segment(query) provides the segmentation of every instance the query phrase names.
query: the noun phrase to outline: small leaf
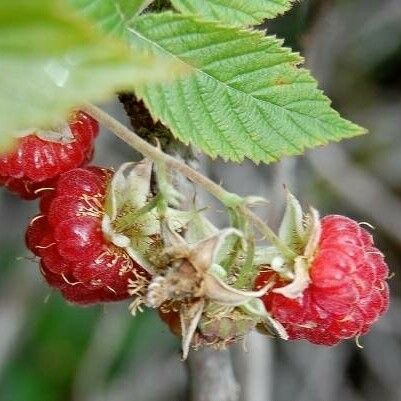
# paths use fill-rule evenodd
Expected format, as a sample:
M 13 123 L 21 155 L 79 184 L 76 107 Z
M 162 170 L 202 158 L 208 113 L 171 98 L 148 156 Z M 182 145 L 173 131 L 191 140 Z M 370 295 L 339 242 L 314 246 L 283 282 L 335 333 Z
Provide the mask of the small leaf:
M 176 136 L 186 144 L 191 143 L 213 157 L 218 156 L 240 162 L 246 157 L 258 162 L 272 162 L 285 155 L 302 154 L 307 147 L 312 147 L 364 133 L 363 129 L 343 119 L 330 106 L 330 102 L 317 87 L 316 83 L 307 70 L 296 67 L 302 60 L 299 55 L 282 46 L 282 41 L 272 37 L 266 37 L 260 32 L 248 31 L 200 20 L 194 17 L 167 13 L 136 17 L 129 28 L 133 42 L 153 54 L 166 54 L 194 70 L 190 75 L 169 83 L 153 83 L 137 86 L 137 94 L 144 99 L 154 118 L 160 120 L 169 127 Z
M 202 1 L 182 0 L 172 0 L 172 3 L 177 10 L 187 14 L 194 14 L 202 16 L 209 20 L 214 20 L 233 25 L 239 25 L 246 26 L 260 24 L 264 19 L 273 18 L 289 10 L 295 0 L 206 0 Z

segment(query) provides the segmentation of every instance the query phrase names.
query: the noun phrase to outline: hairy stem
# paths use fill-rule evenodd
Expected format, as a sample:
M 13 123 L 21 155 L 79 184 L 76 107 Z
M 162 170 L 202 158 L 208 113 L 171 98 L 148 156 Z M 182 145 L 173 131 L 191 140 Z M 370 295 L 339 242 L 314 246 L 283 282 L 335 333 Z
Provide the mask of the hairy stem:
M 196 184 L 202 187 L 218 199 L 227 207 L 235 209 L 236 208 L 251 221 L 260 233 L 262 234 L 286 256 L 290 258 L 297 256 L 291 251 L 261 219 L 244 205 L 244 199 L 238 195 L 227 191 L 210 179 L 179 160 L 165 153 L 157 147 L 151 145 L 104 111 L 93 105 L 89 104 L 82 107 L 85 111 L 125 142 L 142 154 L 156 162 L 164 163 L 167 167 L 175 170 L 179 172 Z

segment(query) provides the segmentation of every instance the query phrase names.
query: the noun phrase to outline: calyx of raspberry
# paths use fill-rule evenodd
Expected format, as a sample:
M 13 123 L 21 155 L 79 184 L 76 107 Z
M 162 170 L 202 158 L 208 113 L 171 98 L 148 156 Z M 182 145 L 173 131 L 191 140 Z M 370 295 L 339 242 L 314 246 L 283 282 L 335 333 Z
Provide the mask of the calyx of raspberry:
M 259 299 L 271 286 L 270 282 L 258 291 L 249 291 L 236 288 L 228 283 L 226 270 L 219 264 L 221 256 L 228 252 L 227 245 L 229 237 L 236 236 L 241 238 L 243 234 L 232 228 L 215 232 L 203 239 L 190 243 L 180 235 L 167 227 L 165 234 L 164 242 L 169 245 L 164 252 L 167 269 L 161 274 L 154 276 L 148 288 L 147 297 L 147 305 L 156 308 L 173 304 L 179 315 L 179 323 L 182 339 L 183 359 L 187 356 L 191 344 L 195 346 L 213 343 L 226 344 L 244 335 L 244 326 L 249 329 L 261 321 L 265 320 L 270 323 L 274 320 L 269 316 L 263 304 Z M 201 233 L 202 229 L 194 230 L 190 222 L 187 232 L 192 241 L 196 240 L 196 232 Z M 206 221 L 203 225 L 203 231 L 215 230 Z M 202 226 L 202 217 L 194 223 L 196 227 Z M 230 335 L 223 336 L 225 330 Z M 223 320 L 224 326 L 219 325 Z
M 163 221 L 168 223 L 172 230 L 181 230 L 191 218 L 192 213 L 178 210 L 168 206 L 160 210 L 164 201 L 162 197 L 151 193 L 151 180 L 153 164 L 150 160 L 145 159 L 137 163 L 126 163 L 115 173 L 108 190 L 105 211 L 102 222 L 102 230 L 107 239 L 120 248 L 124 248 L 131 258 L 139 264 L 151 274 L 155 274 L 164 261 L 160 257 L 163 247 L 161 230 Z
M 205 298 L 224 306 L 242 306 L 252 299 L 257 298 L 265 293 L 268 286 L 258 291 L 246 291 L 237 289 L 227 284 L 224 280 L 226 274 L 224 269 L 216 263 L 216 258 L 227 237 L 231 235 L 241 235 L 238 231 L 231 229 L 225 229 L 211 236 L 192 245 L 188 244 L 180 235 L 170 229 L 171 245 L 165 251 L 168 267 L 164 274 L 155 277 L 150 285 L 147 298 L 149 306 L 156 307 L 169 300 L 182 300 L 190 298 Z
M 262 248 L 258 250 L 255 261 L 260 264 L 268 264 L 271 270 L 275 271 L 284 279 L 290 283 L 285 286 L 272 290 L 281 294 L 288 298 L 294 299 L 300 296 L 308 286 L 310 282 L 309 270 L 318 246 L 321 233 L 321 225 L 318 211 L 311 207 L 308 212 L 304 213 L 299 202 L 291 193 L 287 193 L 287 200 L 285 212 L 280 226 L 278 235 L 283 244 L 291 251 L 294 256 L 290 257 L 284 255 L 275 247 Z

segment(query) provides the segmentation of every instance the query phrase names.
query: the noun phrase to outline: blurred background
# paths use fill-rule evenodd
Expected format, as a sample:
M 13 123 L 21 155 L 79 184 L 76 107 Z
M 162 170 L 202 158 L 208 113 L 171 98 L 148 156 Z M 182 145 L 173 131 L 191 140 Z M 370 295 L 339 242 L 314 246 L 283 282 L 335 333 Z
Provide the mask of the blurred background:
M 260 213 L 274 226 L 282 212 L 284 183 L 307 205 L 312 204 L 324 214 L 339 213 L 373 224 L 377 245 L 387 256 L 387 261 L 394 275 L 390 281 L 392 300 L 389 312 L 361 342 L 364 348 L 360 349 L 351 341 L 330 349 L 304 343 L 286 343 L 252 335 L 248 342 L 248 352 L 244 353 L 241 347 L 231 349 L 236 375 L 242 386 L 242 401 L 401 401 L 401 295 L 400 288 L 401 240 L 401 0 L 304 0 L 286 15 L 262 27 L 286 39 L 286 44 L 302 52 L 320 85 L 333 101 L 334 107 L 346 117 L 369 129 L 370 135 L 307 152 L 303 157 L 291 158 L 270 166 L 254 166 L 250 161 L 238 166 L 218 161 L 200 160 L 205 172 L 228 189 L 244 195 L 255 194 L 265 196 L 272 203 Z M 150 310 L 133 319 L 128 313 L 126 304 L 79 308 L 68 305 L 42 282 L 37 266 L 24 246 L 24 232 L 31 216 L 36 215 L 36 203 L 21 201 L 1 189 L 0 201 L 0 401 L 189 401 L 186 365 L 180 361 L 180 343 Z M 97 148 L 95 163 L 116 167 L 122 162 L 138 156 L 107 132 L 102 132 Z M 104 107 L 123 122 L 128 122 L 118 101 Z M 222 212 L 215 218 L 224 220 Z

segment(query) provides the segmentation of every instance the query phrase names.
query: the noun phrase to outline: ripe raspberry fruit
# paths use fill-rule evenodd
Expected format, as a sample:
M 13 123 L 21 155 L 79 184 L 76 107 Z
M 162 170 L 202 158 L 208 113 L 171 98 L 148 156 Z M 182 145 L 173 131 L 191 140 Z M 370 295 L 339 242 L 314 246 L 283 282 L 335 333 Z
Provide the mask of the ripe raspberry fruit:
M 129 278 L 134 279 L 139 275 L 146 275 L 145 271 L 129 257 L 125 250 L 111 243 L 104 235 L 102 229 L 102 219 L 105 212 L 104 207 L 107 190 L 113 173 L 111 171 L 95 167 L 74 169 L 60 175 L 53 191 L 45 191 L 40 204 L 42 214 L 37 216 L 31 221 L 26 234 L 26 245 L 36 255 L 40 257 L 40 268 L 45 279 L 50 286 L 59 290 L 65 299 L 76 304 L 88 304 L 121 300 L 129 297 L 127 287 Z
M 301 296 L 291 299 L 273 290 L 261 297 L 267 309 L 286 329 L 290 339 L 304 339 L 316 344 L 333 345 L 343 340 L 367 333 L 372 326 L 387 310 L 389 303 L 389 289 L 386 280 L 388 276 L 388 268 L 380 251 L 374 246 L 372 236 L 351 219 L 337 215 L 329 215 L 320 220 L 321 232 L 317 247 L 309 267 L 310 283 Z M 261 272 L 256 281 L 258 287 L 270 280 L 275 280 L 275 289 L 288 285 L 288 281 L 271 270 Z
M 17 140 L 16 146 L 12 152 L 0 157 L 0 184 L 25 199 L 33 199 L 39 196 L 36 190 L 51 185 L 52 181 L 63 172 L 83 165 L 91 160 L 93 153 L 93 143 L 99 132 L 98 123 L 91 117 L 82 111 L 78 111 L 73 114 L 67 124 L 50 131 L 38 131 L 22 137 Z

